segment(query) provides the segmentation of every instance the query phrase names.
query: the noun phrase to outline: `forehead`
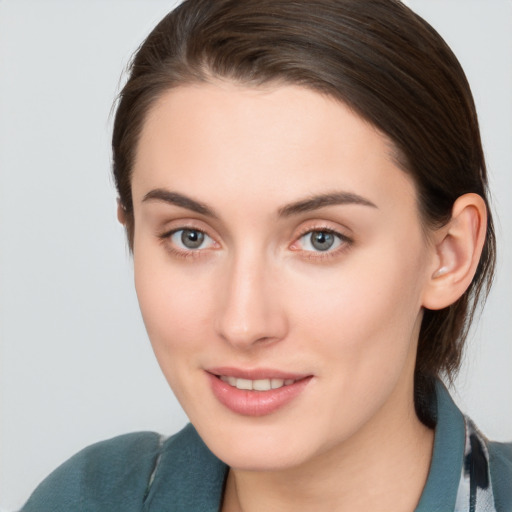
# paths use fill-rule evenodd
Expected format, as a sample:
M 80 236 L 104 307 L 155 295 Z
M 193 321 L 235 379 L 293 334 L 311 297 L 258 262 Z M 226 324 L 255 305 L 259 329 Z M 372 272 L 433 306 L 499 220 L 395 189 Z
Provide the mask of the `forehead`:
M 146 118 L 138 145 L 133 175 L 134 200 L 150 187 L 191 188 L 214 196 L 217 189 L 222 189 L 224 198 L 230 194 L 238 195 L 249 192 L 279 195 L 282 200 L 293 200 L 296 194 L 315 193 L 338 188 L 357 193 L 364 191 L 375 200 L 386 188 L 400 190 L 410 195 L 415 190 L 409 178 L 397 165 L 393 158 L 393 146 L 385 136 L 339 101 L 306 88 L 284 85 L 261 88 L 251 88 L 224 82 L 182 86 L 166 92 L 155 103 Z

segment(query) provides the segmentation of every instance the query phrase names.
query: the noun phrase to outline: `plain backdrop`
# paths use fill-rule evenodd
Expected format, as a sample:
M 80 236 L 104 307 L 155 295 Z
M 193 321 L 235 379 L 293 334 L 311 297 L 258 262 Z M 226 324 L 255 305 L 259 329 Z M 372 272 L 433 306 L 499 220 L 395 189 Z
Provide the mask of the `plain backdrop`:
M 0 0 L 0 463 L 0 509 L 18 509 L 38 482 L 61 462 L 89 443 L 130 431 L 153 429 L 170 435 L 187 422 L 161 374 L 144 331 L 132 283 L 132 269 L 122 230 L 115 220 L 115 194 L 110 176 L 110 109 L 120 83 L 123 68 L 142 39 L 175 2 L 158 0 Z M 408 3 L 435 26 L 459 56 L 472 85 L 479 113 L 494 195 L 493 206 L 498 218 L 500 261 L 495 286 L 482 319 L 473 333 L 454 397 L 489 437 L 500 440 L 512 439 L 512 200 L 512 2 L 508 0 L 412 0 Z

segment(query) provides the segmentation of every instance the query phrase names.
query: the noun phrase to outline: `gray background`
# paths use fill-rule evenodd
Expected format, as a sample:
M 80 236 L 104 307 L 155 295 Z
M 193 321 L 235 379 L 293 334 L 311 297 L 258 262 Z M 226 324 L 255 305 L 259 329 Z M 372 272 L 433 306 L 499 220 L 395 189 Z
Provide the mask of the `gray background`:
M 0 507 L 9 511 L 20 506 L 34 487 L 50 470 L 88 443 L 130 431 L 149 429 L 171 434 L 186 422 L 154 359 L 139 314 L 132 283 L 132 270 L 122 231 L 115 218 L 115 195 L 109 174 L 110 107 L 119 85 L 121 71 L 144 36 L 175 2 L 156 0 L 64 0 L 58 1 L 0 0 L 0 483 Z M 412 0 L 407 2 L 437 28 L 458 55 L 472 84 L 479 111 L 494 193 L 494 208 L 499 217 L 500 263 L 496 284 L 480 323 L 474 331 L 454 397 L 489 437 L 501 440 L 512 439 L 512 307 L 512 172 L 512 2 L 508 0 Z

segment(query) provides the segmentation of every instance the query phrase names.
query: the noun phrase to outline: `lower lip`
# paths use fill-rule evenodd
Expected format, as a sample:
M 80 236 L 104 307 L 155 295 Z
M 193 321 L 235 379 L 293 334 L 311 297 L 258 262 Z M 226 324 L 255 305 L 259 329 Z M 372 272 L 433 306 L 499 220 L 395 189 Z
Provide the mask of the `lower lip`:
M 213 374 L 207 373 L 213 393 L 220 403 L 233 412 L 241 415 L 250 416 L 264 416 L 275 412 L 289 403 L 299 395 L 303 391 L 310 381 L 312 377 L 307 377 L 297 381 L 292 384 L 276 389 L 272 389 L 267 391 L 256 391 L 240 390 L 235 387 L 229 385 Z

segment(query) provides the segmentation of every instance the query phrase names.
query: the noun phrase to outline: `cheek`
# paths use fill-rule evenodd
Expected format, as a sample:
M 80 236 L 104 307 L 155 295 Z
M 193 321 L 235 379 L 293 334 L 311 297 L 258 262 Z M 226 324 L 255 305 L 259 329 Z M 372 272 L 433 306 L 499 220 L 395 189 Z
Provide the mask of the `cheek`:
M 376 365 L 384 357 L 403 357 L 414 340 L 415 326 L 421 310 L 421 285 L 418 274 L 421 263 L 417 257 L 405 257 L 401 250 L 402 244 L 380 244 L 378 254 L 371 250 L 351 254 L 339 267 L 322 269 L 315 274 L 303 275 L 301 280 L 295 276 L 289 280 L 293 285 L 288 297 L 296 317 L 296 325 L 300 326 L 304 338 L 314 340 L 318 345 L 333 352 L 332 356 L 354 364 L 360 360 L 374 360 Z
M 170 265 L 167 257 L 161 247 L 152 254 L 150 250 L 134 250 L 134 262 L 135 284 L 140 308 L 149 337 L 158 358 L 165 357 L 171 352 L 192 350 L 200 341 L 205 339 L 205 333 L 208 323 L 209 312 L 211 307 L 208 292 L 211 288 L 211 280 L 206 275 L 200 276 L 189 266 Z
M 198 365 L 198 356 L 212 336 L 208 330 L 209 302 L 204 290 L 204 280 L 196 280 L 185 270 L 171 266 L 168 262 L 158 263 L 158 258 L 150 258 L 148 254 L 134 253 L 134 262 L 135 282 L 139 304 L 147 332 L 155 355 L 162 372 L 173 392 L 186 411 L 188 411 L 187 405 L 194 402 L 195 379 L 197 379 Z

